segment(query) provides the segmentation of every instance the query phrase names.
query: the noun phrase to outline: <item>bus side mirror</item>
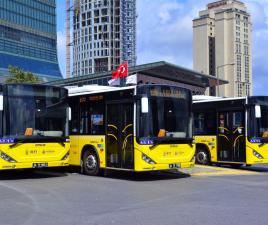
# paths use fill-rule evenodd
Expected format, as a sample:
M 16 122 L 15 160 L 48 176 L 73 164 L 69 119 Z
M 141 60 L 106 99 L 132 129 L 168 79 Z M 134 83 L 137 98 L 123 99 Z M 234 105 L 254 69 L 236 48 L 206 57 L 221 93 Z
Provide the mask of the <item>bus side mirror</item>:
M 148 113 L 149 111 L 149 105 L 148 98 L 146 97 L 142 97 L 141 100 L 141 109 L 142 113 Z
M 260 105 L 255 105 L 255 117 L 257 118 L 261 118 L 261 109 Z
M 3 97 L 4 96 L 0 95 L 0 111 L 3 111 Z
M 71 107 L 68 107 L 68 120 L 71 121 L 72 117 L 71 115 L 72 113 Z

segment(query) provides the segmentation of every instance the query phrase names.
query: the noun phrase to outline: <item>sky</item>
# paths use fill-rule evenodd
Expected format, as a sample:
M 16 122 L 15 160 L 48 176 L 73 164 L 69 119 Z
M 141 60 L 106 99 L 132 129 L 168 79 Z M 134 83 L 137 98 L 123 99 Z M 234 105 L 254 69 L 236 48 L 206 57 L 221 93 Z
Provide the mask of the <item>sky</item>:
M 191 69 L 193 68 L 192 39 L 193 32 L 192 25 L 192 20 L 197 17 L 199 11 L 205 9 L 207 3 L 214 1 L 212 0 L 137 0 L 137 64 L 142 64 L 159 61 L 166 61 L 172 63 Z M 253 28 L 253 44 L 252 48 L 253 64 L 253 95 L 267 95 L 268 89 L 268 0 L 243 0 L 252 16 Z M 58 54 L 61 71 L 65 75 L 65 0 L 57 0 L 57 23 L 58 45 Z

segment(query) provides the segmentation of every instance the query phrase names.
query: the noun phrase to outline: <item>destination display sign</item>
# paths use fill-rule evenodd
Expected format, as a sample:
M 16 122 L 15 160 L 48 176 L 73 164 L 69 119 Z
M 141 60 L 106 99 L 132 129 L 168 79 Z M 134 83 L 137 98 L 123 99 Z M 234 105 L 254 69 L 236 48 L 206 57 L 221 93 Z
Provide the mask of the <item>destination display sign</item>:
M 185 99 L 187 98 L 187 94 L 184 90 L 174 89 L 172 88 L 164 89 L 155 88 L 150 90 L 150 95 L 153 97 L 165 97 L 174 98 Z
M 104 99 L 104 96 L 102 95 L 96 95 L 92 96 L 86 96 L 80 97 L 80 103 L 82 103 L 90 101 L 100 101 Z

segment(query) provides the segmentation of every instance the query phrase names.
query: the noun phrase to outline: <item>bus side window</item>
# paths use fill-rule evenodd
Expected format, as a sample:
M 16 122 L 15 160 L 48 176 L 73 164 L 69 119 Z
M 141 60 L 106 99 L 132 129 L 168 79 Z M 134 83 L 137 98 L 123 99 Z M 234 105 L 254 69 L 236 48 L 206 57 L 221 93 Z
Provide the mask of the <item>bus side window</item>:
M 211 135 L 216 134 L 216 120 L 215 113 L 211 112 L 197 112 L 199 113 L 194 113 L 194 133 L 197 135 Z
M 194 133 L 197 134 L 202 134 L 204 131 L 204 113 L 194 113 Z
M 233 127 L 239 127 L 243 126 L 243 120 L 242 116 L 243 118 L 242 112 L 234 112 L 233 115 Z
M 71 135 L 75 135 L 78 134 L 79 128 L 78 112 L 78 107 L 74 106 L 71 105 L 71 110 L 72 108 L 71 113 L 72 113 L 71 118 L 72 118 L 70 122 L 70 133 Z
M 104 107 L 104 103 L 95 103 L 93 107 L 90 108 L 90 118 L 91 122 L 90 123 L 91 125 L 90 130 L 90 134 L 95 135 L 104 135 L 105 131 L 104 126 L 104 111 L 105 111 Z
M 2 124 L 3 118 L 2 119 L 3 114 L 1 110 L 0 112 L 0 137 L 4 136 L 3 135 L 3 128 Z
M 103 114 L 91 114 L 91 134 L 103 134 L 104 132 L 104 118 Z

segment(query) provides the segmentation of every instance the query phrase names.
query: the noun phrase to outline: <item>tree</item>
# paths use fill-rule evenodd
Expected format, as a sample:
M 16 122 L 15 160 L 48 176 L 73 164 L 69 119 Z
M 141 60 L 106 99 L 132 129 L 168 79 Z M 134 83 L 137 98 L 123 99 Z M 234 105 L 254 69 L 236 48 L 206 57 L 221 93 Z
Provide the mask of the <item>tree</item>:
M 17 67 L 11 66 L 8 67 L 8 68 L 10 76 L 6 78 L 5 83 L 39 83 L 42 81 L 39 78 L 32 73 L 31 72 L 27 72 Z

